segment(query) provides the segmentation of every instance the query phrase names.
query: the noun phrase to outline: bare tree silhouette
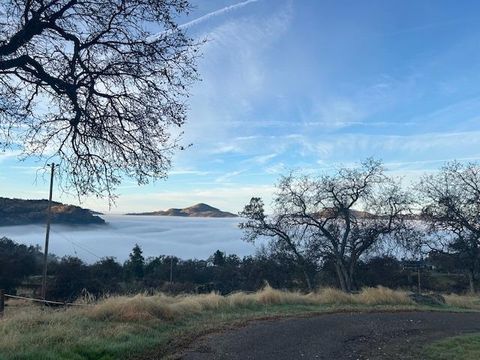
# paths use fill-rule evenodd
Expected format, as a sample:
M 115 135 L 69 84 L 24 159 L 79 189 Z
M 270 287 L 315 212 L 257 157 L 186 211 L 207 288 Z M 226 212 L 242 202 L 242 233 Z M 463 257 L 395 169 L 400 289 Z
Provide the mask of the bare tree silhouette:
M 455 161 L 446 164 L 436 173 L 423 176 L 421 180 L 417 185 L 419 201 L 423 204 L 422 215 L 429 227 L 430 235 L 433 235 L 434 244 L 443 244 L 446 240 L 446 246 L 450 253 L 467 273 L 471 292 L 475 292 L 475 284 L 480 268 L 480 164 L 474 162 L 465 164 Z
M 189 11 L 189 3 L 185 0 L 5 0 L 0 3 L 0 148 L 21 147 L 25 156 L 56 157 L 62 166 L 62 184 L 73 187 L 79 196 L 90 194 L 114 196 L 114 191 L 124 176 L 133 177 L 140 185 L 153 179 L 165 177 L 169 168 L 173 152 L 181 147 L 179 143 L 180 131 L 174 129 L 183 125 L 186 119 L 186 101 L 189 85 L 198 78 L 195 64 L 197 58 L 199 43 L 187 37 L 176 23 L 176 16 Z
M 356 289 L 355 276 L 358 261 L 365 255 L 389 241 L 401 242 L 411 230 L 407 220 L 413 201 L 407 192 L 403 190 L 398 182 L 385 175 L 381 162 L 373 159 L 366 159 L 356 168 L 341 168 L 333 174 L 324 174 L 318 177 L 307 175 L 299 176 L 292 174 L 282 177 L 277 185 L 273 203 L 273 212 L 269 217 L 265 214 L 263 202 L 258 198 L 253 198 L 240 214 L 245 220 L 239 225 L 244 231 L 244 240 L 252 242 L 261 237 L 272 237 L 271 245 L 281 252 L 292 254 L 299 265 L 304 271 L 308 288 L 314 287 L 309 277 L 307 266 L 309 262 L 331 260 L 335 266 L 339 284 L 344 292 Z

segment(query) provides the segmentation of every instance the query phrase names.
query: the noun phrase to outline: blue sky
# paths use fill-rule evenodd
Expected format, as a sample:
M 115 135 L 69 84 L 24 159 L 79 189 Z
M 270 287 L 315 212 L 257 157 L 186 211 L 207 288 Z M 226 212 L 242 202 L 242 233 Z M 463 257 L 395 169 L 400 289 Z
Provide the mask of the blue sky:
M 241 1 L 225 0 L 193 1 L 195 9 L 180 21 L 193 38 L 209 38 L 198 66 L 203 80 L 193 87 L 190 101 L 189 122 L 184 128 L 184 143 L 194 145 L 175 156 L 172 170 L 167 180 L 140 187 L 127 179 L 119 189 L 120 196 L 113 212 L 162 209 L 174 206 L 183 207 L 202 201 L 229 211 L 239 211 L 251 196 L 264 196 L 268 202 L 279 175 L 293 168 L 310 172 L 327 171 L 335 166 L 352 164 L 370 156 L 382 159 L 394 174 L 414 179 L 424 172 L 438 168 L 445 160 L 458 159 L 464 161 L 480 159 L 480 28 L 478 24 L 479 3 L 475 1 L 383 1 L 259 0 Z M 19 163 L 12 152 L 0 156 L 0 196 L 31 198 L 46 198 L 48 184 L 41 175 L 35 183 L 35 172 L 41 164 L 30 161 Z M 108 211 L 108 201 L 99 199 L 83 199 L 83 206 Z M 57 191 L 56 200 L 77 203 L 76 199 Z

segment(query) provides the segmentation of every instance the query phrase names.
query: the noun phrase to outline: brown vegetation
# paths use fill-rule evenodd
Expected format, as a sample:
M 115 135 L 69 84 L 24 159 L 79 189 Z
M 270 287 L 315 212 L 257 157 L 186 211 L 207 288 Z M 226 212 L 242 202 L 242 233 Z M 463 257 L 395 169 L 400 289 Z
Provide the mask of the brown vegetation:
M 149 295 L 141 294 L 131 297 L 125 296 L 111 297 L 100 301 L 90 308 L 83 310 L 86 316 L 96 320 L 108 320 L 125 321 L 158 319 L 165 320 L 172 320 L 210 310 L 220 310 L 231 309 L 256 305 L 399 305 L 414 305 L 407 292 L 380 287 L 372 288 L 366 288 L 357 294 L 348 294 L 336 289 L 330 288 L 322 289 L 316 292 L 305 294 L 298 292 L 276 290 L 268 285 L 259 291 L 254 293 L 239 292 L 224 296 L 214 293 L 207 294 L 170 296 L 163 294 Z
M 307 294 L 298 292 L 276 290 L 268 285 L 261 290 L 253 293 L 238 292 L 223 296 L 216 293 L 196 295 L 183 295 L 171 296 L 160 293 L 152 295 L 119 296 L 103 298 L 96 301 L 87 298 L 78 302 L 83 305 L 64 309 L 48 309 L 19 302 L 8 304 L 4 318 L 0 319 L 0 358 L 10 359 L 67 358 L 85 358 L 87 353 L 92 358 L 100 358 L 106 354 L 113 358 L 128 358 L 143 354 L 147 351 L 160 351 L 164 354 L 168 353 L 169 344 L 182 344 L 204 332 L 213 331 L 224 326 L 259 318 L 310 314 L 335 311 L 375 310 L 456 309 L 479 309 L 480 298 L 471 296 L 446 295 L 447 304 L 439 307 L 421 306 L 410 299 L 408 292 L 379 287 L 375 288 L 366 288 L 355 294 L 349 294 L 333 288 L 324 288 Z
M 47 218 L 48 200 L 34 200 L 12 199 L 0 197 L 0 226 L 19 225 L 23 225 L 40 223 L 44 224 Z M 87 224 L 106 224 L 103 219 L 93 214 L 91 210 L 81 208 L 77 206 L 67 205 L 57 202 L 52 202 L 52 222 L 57 223 L 74 225 Z

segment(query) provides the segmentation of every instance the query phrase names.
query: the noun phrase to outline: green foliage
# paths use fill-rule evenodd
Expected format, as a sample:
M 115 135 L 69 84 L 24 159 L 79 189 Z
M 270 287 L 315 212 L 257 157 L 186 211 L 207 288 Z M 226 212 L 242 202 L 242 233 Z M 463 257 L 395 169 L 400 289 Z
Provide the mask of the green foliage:
M 208 293 L 213 291 L 225 294 L 241 290 L 246 291 L 255 291 L 263 287 L 267 281 L 273 288 L 308 290 L 305 284 L 303 270 L 290 255 L 267 248 L 253 256 L 242 257 L 217 251 L 207 260 L 184 260 L 174 257 L 162 255 L 145 259 L 141 247 L 135 244 L 128 260 L 122 265 L 112 257 L 104 258 L 93 264 L 87 264 L 75 257 L 65 257 L 61 259 L 51 256 L 48 271 L 49 277 L 47 291 L 48 298 L 52 300 L 72 301 L 86 292 L 97 297 L 108 295 L 142 292 L 153 293 L 160 291 L 176 294 L 186 292 Z M 31 283 L 29 276 L 41 274 L 42 255 L 38 248 L 19 245 L 8 239 L 1 239 L 0 244 L 0 286 L 12 293 L 22 282 Z M 417 273 L 402 268 L 401 261 L 391 256 L 378 256 L 358 261 L 356 271 L 356 287 L 360 288 L 380 285 L 393 288 L 417 289 Z M 463 273 L 451 273 L 450 257 L 432 255 L 427 261 L 435 265 L 436 270 L 423 270 L 421 277 L 423 290 L 448 292 L 464 292 L 468 290 L 468 280 Z M 306 268 L 317 285 L 323 287 L 338 287 L 334 262 L 326 259 L 320 267 L 306 262 Z
M 143 251 L 137 243 L 132 250 L 129 256 L 129 260 L 125 264 L 125 268 L 127 276 L 131 279 L 132 278 L 136 280 L 142 279 L 144 276 L 144 270 L 145 260 L 143 256 Z
M 29 276 L 40 272 L 41 261 L 42 255 L 39 248 L 15 243 L 15 242 L 5 237 L 0 239 L 0 287 L 8 292 L 15 292 L 15 288 L 20 284 L 22 280 Z
M 62 258 L 59 262 L 50 263 L 50 274 L 55 275 L 53 280 L 48 281 L 47 294 L 48 298 L 67 300 L 71 301 L 77 298 L 80 294 L 82 290 L 88 288 L 90 285 L 90 279 L 87 266 L 83 261 L 75 257 L 67 256 Z
M 426 347 L 424 352 L 427 359 L 436 360 L 475 360 L 480 359 L 480 334 L 469 334 L 469 335 L 454 337 L 438 341 Z
M 88 287 L 90 292 L 97 294 L 102 293 L 116 293 L 120 291 L 120 284 L 123 279 L 123 267 L 112 257 L 108 257 L 102 259 L 89 267 L 89 271 L 91 275 L 91 282 Z
M 365 261 L 360 261 L 358 265 L 358 277 L 357 281 L 363 286 L 375 286 L 380 285 L 392 288 L 402 287 L 406 287 L 409 285 L 408 276 L 406 272 L 402 270 L 401 264 L 399 260 L 392 256 L 377 256 Z
M 212 261 L 213 265 L 218 266 L 224 266 L 226 261 L 225 260 L 225 253 L 224 253 L 219 250 L 217 250 L 212 256 Z

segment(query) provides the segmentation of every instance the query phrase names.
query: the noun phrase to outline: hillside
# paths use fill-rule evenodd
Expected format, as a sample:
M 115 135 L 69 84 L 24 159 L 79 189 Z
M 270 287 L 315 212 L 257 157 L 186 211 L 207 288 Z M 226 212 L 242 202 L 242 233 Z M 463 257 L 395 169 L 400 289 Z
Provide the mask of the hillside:
M 0 226 L 23 225 L 45 223 L 47 218 L 48 200 L 34 200 L 12 199 L 0 197 Z M 105 224 L 104 220 L 98 216 L 94 215 L 90 210 L 71 205 L 67 205 L 57 202 L 52 202 L 52 223 L 74 225 L 101 224 Z
M 190 207 L 184 208 L 183 209 L 177 208 L 171 208 L 164 211 L 160 210 L 160 211 L 137 213 L 130 213 L 126 215 L 137 215 L 160 216 L 170 216 L 193 217 L 202 217 L 219 218 L 236 217 L 238 216 L 232 213 L 219 210 L 219 209 L 203 203 L 199 203 Z

